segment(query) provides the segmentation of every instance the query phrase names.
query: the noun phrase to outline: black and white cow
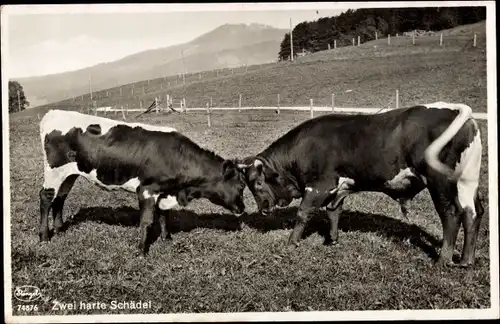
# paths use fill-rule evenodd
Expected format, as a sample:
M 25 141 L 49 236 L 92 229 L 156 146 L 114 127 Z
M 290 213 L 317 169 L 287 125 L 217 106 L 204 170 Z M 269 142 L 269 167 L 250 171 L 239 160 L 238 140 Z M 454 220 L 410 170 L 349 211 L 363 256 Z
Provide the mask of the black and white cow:
M 257 155 L 245 158 L 238 166 L 245 175 L 247 183 L 262 213 L 268 213 L 275 205 L 286 206 L 295 198 L 302 198 L 297 215 L 298 220 L 289 239 L 289 244 L 297 244 L 314 209 L 326 206 L 330 225 L 330 238 L 325 240 L 325 244 L 336 243 L 338 238 L 338 220 L 345 197 L 354 192 L 365 191 L 382 192 L 401 203 L 402 211 L 406 214 L 406 203 L 427 186 L 442 222 L 444 238 L 438 263 L 450 264 L 460 224 L 464 225 L 465 240 L 460 264 L 466 266 L 474 263 L 475 247 L 480 221 L 484 211 L 478 193 L 478 185 L 481 163 L 482 146 L 479 129 L 472 117 L 471 108 L 466 105 L 438 102 L 430 104 L 394 110 L 384 113 L 369 115 L 349 115 L 329 114 L 306 121 L 292 129 Z
M 191 200 L 197 198 L 206 198 L 215 204 L 222 206 L 236 214 L 244 213 L 243 191 L 245 187 L 244 179 L 233 160 L 227 160 L 199 146 L 188 138 L 172 128 L 135 123 L 128 123 L 69 111 L 51 110 L 43 118 L 40 123 L 40 131 L 44 155 L 44 182 L 40 194 L 40 211 L 41 215 L 40 234 L 41 241 L 49 241 L 48 216 L 51 207 L 54 219 L 54 232 L 58 232 L 62 225 L 62 212 L 64 202 L 76 179 L 81 176 L 98 185 L 109 190 L 122 189 L 137 193 L 140 207 L 140 252 L 144 255 L 147 251 L 146 241 L 149 229 L 154 221 L 155 209 L 168 210 L 178 204 L 184 207 Z M 168 234 L 165 216 L 160 216 L 161 238 L 166 239 Z

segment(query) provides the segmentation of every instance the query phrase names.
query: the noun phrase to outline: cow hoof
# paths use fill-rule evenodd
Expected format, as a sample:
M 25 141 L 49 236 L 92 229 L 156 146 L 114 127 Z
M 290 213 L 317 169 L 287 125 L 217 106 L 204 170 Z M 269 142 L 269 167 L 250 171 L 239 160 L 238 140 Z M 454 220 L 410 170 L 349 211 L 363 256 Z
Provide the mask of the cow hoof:
M 170 241 L 172 240 L 172 236 L 169 234 L 167 235 L 161 235 L 161 239 L 163 242 Z
M 436 262 L 436 265 L 440 267 L 451 267 L 455 266 L 455 265 L 452 260 L 448 260 L 439 258 Z
M 338 241 L 336 240 L 329 239 L 325 239 L 323 244 L 326 246 L 334 246 L 338 245 Z
M 49 234 L 47 233 L 41 233 L 40 235 L 39 233 L 40 243 L 48 243 L 50 241 L 49 236 Z
M 462 261 L 457 265 L 462 268 L 467 268 L 473 266 L 474 262 L 466 261 L 468 262 L 464 261 Z

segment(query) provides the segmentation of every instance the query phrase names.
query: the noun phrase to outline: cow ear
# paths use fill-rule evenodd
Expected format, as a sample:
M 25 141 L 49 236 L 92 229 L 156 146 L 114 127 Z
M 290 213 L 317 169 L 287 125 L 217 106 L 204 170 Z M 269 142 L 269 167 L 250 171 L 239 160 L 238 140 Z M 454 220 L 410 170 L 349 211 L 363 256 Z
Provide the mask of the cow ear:
M 259 174 L 263 172 L 263 162 L 259 159 L 255 159 L 253 163 L 253 167 L 254 165 Z
M 236 165 L 234 161 L 232 160 L 226 160 L 223 162 L 222 171 L 225 181 L 231 178 L 235 175 L 236 169 Z
M 241 160 L 237 160 L 236 162 L 236 166 L 238 170 L 245 172 L 246 172 L 247 169 L 251 167 L 256 158 L 254 156 L 250 156 Z
M 181 190 L 177 195 L 177 200 L 180 206 L 186 206 L 189 202 L 188 195 L 187 197 L 186 190 Z
M 222 173 L 225 174 L 229 169 L 233 169 L 235 166 L 235 165 L 234 161 L 230 160 L 225 160 L 222 165 Z

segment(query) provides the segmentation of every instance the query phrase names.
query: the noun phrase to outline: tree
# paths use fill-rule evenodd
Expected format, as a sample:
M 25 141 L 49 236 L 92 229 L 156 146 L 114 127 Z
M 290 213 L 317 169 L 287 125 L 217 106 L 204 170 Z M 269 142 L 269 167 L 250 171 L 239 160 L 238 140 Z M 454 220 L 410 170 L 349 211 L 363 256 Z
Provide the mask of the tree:
M 25 94 L 23 88 L 18 81 L 9 81 L 9 113 L 11 113 L 19 111 L 26 109 L 29 105 L 29 103 L 25 96 Z

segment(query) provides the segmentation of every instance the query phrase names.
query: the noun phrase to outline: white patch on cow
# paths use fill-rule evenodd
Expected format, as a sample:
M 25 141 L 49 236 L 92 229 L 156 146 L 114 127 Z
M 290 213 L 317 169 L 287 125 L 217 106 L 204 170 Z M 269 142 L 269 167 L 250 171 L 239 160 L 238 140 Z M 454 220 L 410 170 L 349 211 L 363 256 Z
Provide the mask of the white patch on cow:
M 133 178 L 121 185 L 107 184 L 102 183 L 97 177 L 97 171 L 94 169 L 88 174 L 79 170 L 76 162 L 71 162 L 59 167 L 53 168 L 49 167 L 45 169 L 43 188 L 54 188 L 57 192 L 62 184 L 66 179 L 68 177 L 72 175 L 78 175 L 83 177 L 102 188 L 109 190 L 123 189 L 131 192 L 135 192 L 140 183 L 139 178 Z
M 88 174 L 84 173 L 85 172 L 78 171 L 78 174 L 84 177 L 90 181 L 94 183 L 100 187 L 109 190 L 114 190 L 123 189 L 132 192 L 136 192 L 136 190 L 140 183 L 139 179 L 137 177 L 129 180 L 123 184 L 119 185 L 111 184 L 105 184 L 100 181 L 97 177 L 97 170 L 95 169 Z
M 45 169 L 43 188 L 54 188 L 57 193 L 61 185 L 67 177 L 73 174 L 80 174 L 76 162 L 72 162 L 55 168 L 51 168 L 47 165 Z
M 152 197 L 152 196 L 149 192 L 148 190 L 144 190 L 143 194 L 142 194 L 144 199 L 148 199 Z
M 449 103 L 440 101 L 438 102 L 431 103 L 422 105 L 428 108 L 429 109 L 433 109 L 431 108 L 438 109 L 442 109 L 459 110 L 465 106 L 465 107 L 469 107 L 463 104 Z
M 170 196 L 170 195 L 165 198 L 160 199 L 158 205 L 159 209 L 163 210 L 167 210 L 171 209 L 177 205 L 178 204 L 177 200 L 175 196 Z
M 74 111 L 50 110 L 42 119 L 40 123 L 40 132 L 42 140 L 42 146 L 46 134 L 47 134 L 55 130 L 60 131 L 63 135 L 73 128 L 81 128 L 84 132 L 90 124 L 98 124 L 101 128 L 101 134 L 104 134 L 108 132 L 110 128 L 119 125 L 125 125 L 131 127 L 131 128 L 140 127 L 147 130 L 163 132 L 167 133 L 176 131 L 176 129 L 170 127 L 151 125 L 139 123 L 128 123 L 123 121 L 79 113 Z
M 428 148 L 425 150 L 424 155 L 426 162 L 434 169 L 444 174 L 447 174 L 450 179 L 456 178 L 460 175 L 458 172 L 454 172 L 448 166 L 441 162 L 438 158 L 439 153 L 444 147 L 459 131 L 464 124 L 472 117 L 472 109 L 468 106 L 464 104 L 459 104 L 440 102 L 424 105 L 428 108 L 459 110 L 459 113 L 444 132 L 430 144 Z
M 258 159 L 257 158 L 254 162 L 254 166 L 257 167 L 258 167 L 258 166 L 263 164 L 262 161 L 261 161 Z
M 354 187 L 355 182 L 353 179 L 346 177 L 339 177 L 339 179 L 338 184 L 336 188 L 331 190 L 330 191 L 331 194 L 341 192 L 339 191 L 344 191 L 349 190 L 353 185 Z
M 313 190 L 314 189 L 310 187 L 306 187 L 305 190 L 309 192 L 312 192 Z
M 406 169 L 401 169 L 399 173 L 392 179 L 386 182 L 385 185 L 388 188 L 396 190 L 403 190 L 407 188 L 407 187 L 411 185 L 411 183 L 410 179 L 412 178 L 416 178 L 416 175 L 409 169 L 411 168 L 404 168 Z
M 479 128 L 473 140 L 467 149 L 462 152 L 460 159 L 455 168 L 455 169 L 462 173 L 457 181 L 458 197 L 459 202 L 462 208 L 470 207 L 473 213 L 473 218 L 475 218 L 476 214 L 474 202 L 474 197 L 478 188 L 478 184 L 479 180 L 482 154 L 482 146 Z

